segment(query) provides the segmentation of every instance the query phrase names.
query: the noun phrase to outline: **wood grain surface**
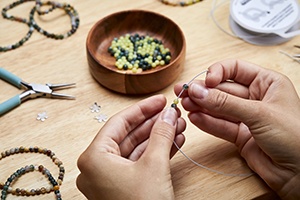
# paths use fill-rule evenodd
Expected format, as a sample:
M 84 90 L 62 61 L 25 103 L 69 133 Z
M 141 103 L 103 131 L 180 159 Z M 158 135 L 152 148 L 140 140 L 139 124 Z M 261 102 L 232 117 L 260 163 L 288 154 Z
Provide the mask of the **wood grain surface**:
M 38 146 L 51 149 L 64 164 L 66 171 L 64 181 L 61 187 L 62 199 L 86 199 L 76 188 L 76 178 L 79 173 L 76 163 L 79 156 L 91 142 L 98 131 L 104 125 L 93 118 L 100 113 L 91 113 L 90 106 L 96 101 L 101 107 L 101 113 L 110 117 L 125 108 L 153 94 L 136 96 L 124 95 L 112 92 L 97 83 L 90 73 L 86 53 L 86 39 L 89 31 L 96 22 L 106 16 L 116 12 L 132 9 L 142 9 L 157 12 L 173 20 L 182 30 L 186 39 L 186 57 L 184 69 L 174 83 L 181 82 L 187 82 L 214 62 L 231 58 L 243 59 L 282 73 L 289 77 L 294 84 L 298 93 L 300 93 L 300 64 L 281 54 L 280 50 L 290 53 L 299 53 L 300 49 L 294 48 L 293 45 L 300 44 L 300 37 L 296 37 L 281 45 L 265 46 L 256 46 L 226 34 L 217 27 L 211 17 L 212 1 L 207 0 L 188 7 L 175 7 L 164 5 L 158 0 L 141 0 L 137 1 L 123 0 L 86 0 L 65 0 L 76 8 L 80 17 L 80 26 L 75 34 L 64 40 L 55 40 L 47 38 L 35 31 L 29 41 L 19 48 L 10 52 L 0 53 L 0 66 L 19 76 L 25 81 L 32 83 L 71 83 L 76 82 L 76 87 L 58 92 L 76 96 L 76 100 L 63 100 L 42 98 L 29 100 L 0 118 L 0 151 L 20 146 Z M 171 161 L 171 167 L 176 199 L 275 199 L 274 194 L 262 180 L 256 175 L 245 178 L 220 175 L 197 167 L 179 153 Z M 234 145 L 204 133 L 188 122 L 186 134 L 186 143 L 182 149 L 185 153 L 198 162 L 213 169 L 228 173 L 238 174 L 251 172 L 244 161 L 239 155 Z M 38 154 L 23 154 L 8 157 L 0 161 L 0 182 L 4 182 L 16 169 L 29 164 L 44 164 L 57 178 L 58 170 L 48 157 Z M 52 32 L 59 33 L 68 31 L 70 27 L 70 19 L 60 10 L 56 10 L 52 13 L 40 18 L 36 15 L 36 20 L 41 27 Z M 0 18 L 0 46 L 8 45 L 17 41 L 27 32 L 27 26 L 17 22 L 13 22 Z M 31 173 L 19 179 L 13 187 L 36 188 L 49 184 L 46 179 L 38 173 Z M 228 24 L 229 12 L 229 0 L 215 10 L 215 17 L 218 22 L 226 31 L 231 31 Z M 22 91 L 0 80 L 0 102 L 22 92 Z M 10 14 L 27 17 L 34 3 L 30 2 L 20 6 L 9 12 Z M 165 95 L 170 105 L 175 97 L 172 84 L 166 88 L 156 93 Z M 37 114 L 44 111 L 48 112 L 48 118 L 43 122 L 36 120 Z M 26 199 L 55 199 L 53 194 L 35 196 Z M 0 9 L 12 2 L 12 0 L 0 1 Z M 8 199 L 21 199 L 21 197 L 9 195 Z M 182 110 L 183 117 L 187 119 L 186 112 Z

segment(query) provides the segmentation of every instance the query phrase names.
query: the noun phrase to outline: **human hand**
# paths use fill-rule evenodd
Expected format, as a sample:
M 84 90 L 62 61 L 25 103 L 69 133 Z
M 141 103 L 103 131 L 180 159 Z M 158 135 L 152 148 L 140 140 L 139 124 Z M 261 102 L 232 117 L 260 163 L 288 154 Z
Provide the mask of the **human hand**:
M 246 160 L 250 168 L 256 172 L 266 183 L 284 199 L 300 199 L 300 193 L 300 101 L 296 91 L 291 82 L 287 77 L 276 72 L 239 60 L 227 60 L 214 64 L 209 69 L 205 81 L 195 81 L 190 85 L 189 89 L 182 94 L 182 105 L 189 113 L 189 118 L 192 123 L 204 131 L 233 143 L 238 147 L 240 153 Z M 174 93 L 179 94 L 183 84 L 176 84 Z
M 186 127 L 185 121 L 180 116 L 180 112 L 171 107 L 163 110 L 166 104 L 166 99 L 161 95 L 157 95 L 144 100 L 124 110 L 109 119 L 89 146 L 83 153 L 78 160 L 78 166 L 81 172 L 77 179 L 77 186 L 82 193 L 89 199 L 111 199 L 115 200 L 122 199 L 174 199 L 174 193 L 171 179 L 170 168 L 170 159 L 177 151 L 173 144 L 173 140 L 181 147 L 185 139 L 182 133 Z

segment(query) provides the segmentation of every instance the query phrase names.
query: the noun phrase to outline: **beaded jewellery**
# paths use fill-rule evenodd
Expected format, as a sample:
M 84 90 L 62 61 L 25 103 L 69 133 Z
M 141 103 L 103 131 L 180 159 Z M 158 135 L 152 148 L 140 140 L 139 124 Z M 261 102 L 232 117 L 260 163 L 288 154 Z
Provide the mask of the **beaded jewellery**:
M 49 170 L 42 165 L 28 165 L 17 170 L 9 177 L 5 183 L 0 183 L 0 189 L 2 189 L 1 196 L 1 200 L 5 200 L 8 194 L 20 196 L 32 196 L 54 192 L 57 200 L 62 200 L 61 195 L 59 189 L 63 181 L 65 170 L 63 164 L 55 155 L 55 153 L 48 149 L 37 147 L 31 147 L 27 148 L 22 146 L 21 147 L 15 148 L 1 152 L 0 156 L 0 160 L 11 155 L 22 153 L 38 153 L 43 154 L 51 158 L 55 165 L 57 165 L 59 169 L 59 174 L 57 180 L 55 180 Z M 36 189 L 22 189 L 18 188 L 14 189 L 11 186 L 17 179 L 26 174 L 34 171 L 38 171 L 45 175 L 51 184 L 51 186 L 47 187 L 43 187 Z
M 42 2 L 39 0 L 19 0 L 7 6 L 2 9 L 2 14 L 3 18 L 13 21 L 15 21 L 27 24 L 29 26 L 29 30 L 25 36 L 19 41 L 14 44 L 9 45 L 0 47 L 0 52 L 4 52 L 15 49 L 23 45 L 31 36 L 34 30 L 36 30 L 47 37 L 50 38 L 59 40 L 64 39 L 70 36 L 75 33 L 79 26 L 79 17 L 77 11 L 71 5 L 63 3 L 64 4 L 52 1 Z M 34 17 L 36 11 L 39 15 L 44 15 L 49 13 L 55 9 L 59 8 L 57 9 L 62 9 L 70 16 L 71 22 L 71 30 L 63 34 L 59 34 L 49 33 L 48 31 L 44 30 L 35 22 Z M 35 1 L 35 5 L 30 12 L 29 16 L 29 20 L 24 18 L 17 17 L 7 14 L 7 11 L 21 4 L 30 1 Z M 48 10 L 42 11 L 41 10 L 42 5 L 43 6 L 51 6 Z
M 201 0 L 192 0 L 182 1 L 178 1 L 178 0 L 175 2 L 171 0 L 172 1 L 166 0 L 159 0 L 164 4 L 174 6 L 180 6 L 184 7 L 185 6 L 189 6 L 197 3 L 203 1 Z
M 190 161 L 197 166 L 207 170 L 221 175 L 235 177 L 247 177 L 252 175 L 255 173 L 239 174 L 231 174 L 222 172 L 205 166 L 197 162 L 191 158 L 180 149 L 182 148 L 179 147 L 175 141 L 173 141 L 173 143 L 181 154 Z M 175 99 L 174 98 L 172 105 L 171 103 L 171 107 L 176 109 L 179 102 L 179 100 L 184 91 L 188 90 L 189 86 L 196 78 L 205 73 L 209 71 L 208 70 L 204 70 L 192 78 L 188 83 L 183 85 L 182 89 Z

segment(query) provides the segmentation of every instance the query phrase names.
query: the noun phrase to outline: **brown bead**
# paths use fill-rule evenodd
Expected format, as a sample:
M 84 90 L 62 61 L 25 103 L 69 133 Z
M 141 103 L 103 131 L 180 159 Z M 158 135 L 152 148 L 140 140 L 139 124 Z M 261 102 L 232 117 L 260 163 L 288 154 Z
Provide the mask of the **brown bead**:
M 21 195 L 25 196 L 27 194 L 25 190 L 23 189 L 20 190 Z
M 58 179 L 57 181 L 58 185 L 62 185 L 62 179 Z
M 46 153 L 49 157 L 51 154 L 51 150 L 47 150 L 47 153 Z
M 54 191 L 55 191 L 59 190 L 59 186 L 57 185 L 56 185 L 53 187 Z
M 26 196 L 31 196 L 31 192 L 29 190 L 25 190 L 26 194 Z
M 47 191 L 45 190 L 47 189 L 43 187 L 39 190 L 41 190 L 41 194 L 45 194 Z
M 19 195 L 21 190 L 19 189 L 21 188 L 16 188 L 15 192 L 16 192 L 17 195 Z
M 42 172 L 44 168 L 44 166 L 43 165 L 39 165 L 38 168 L 39 171 Z
M 23 153 L 25 149 L 23 146 L 20 146 L 19 151 L 21 152 L 19 153 Z
M 42 148 L 38 148 L 38 152 L 41 153 L 43 153 L 43 149 Z
M 38 151 L 39 153 L 39 149 L 36 145 L 33 149 L 33 151 L 37 153 Z
M 6 156 L 9 156 L 10 155 L 10 151 L 8 150 L 5 151 Z
M 36 189 L 36 193 L 37 195 L 41 194 L 41 190 L 40 189 Z

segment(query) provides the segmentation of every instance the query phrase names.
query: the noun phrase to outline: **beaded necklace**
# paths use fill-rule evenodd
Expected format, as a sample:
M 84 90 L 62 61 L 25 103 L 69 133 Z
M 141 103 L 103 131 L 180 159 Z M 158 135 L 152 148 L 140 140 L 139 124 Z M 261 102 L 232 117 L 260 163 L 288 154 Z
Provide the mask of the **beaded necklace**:
M 55 153 L 48 149 L 37 147 L 31 147 L 27 148 L 22 146 L 1 152 L 0 156 L 0 160 L 11 155 L 22 153 L 38 153 L 43 154 L 51 158 L 55 165 L 57 165 L 59 169 L 59 174 L 57 179 L 55 180 L 49 170 L 42 165 L 28 165 L 17 170 L 9 177 L 5 183 L 0 183 L 0 191 L 2 188 L 1 196 L 1 200 L 5 200 L 8 194 L 20 196 L 32 196 L 54 192 L 57 200 L 62 200 L 61 195 L 59 189 L 63 181 L 65 170 L 63 164 L 55 155 Z M 51 186 L 47 187 L 43 187 L 36 189 L 28 189 L 18 188 L 14 189 L 10 186 L 19 178 L 27 173 L 34 171 L 38 171 L 45 175 L 51 184 Z
M 2 14 L 3 18 L 10 20 L 27 24 L 29 26 L 29 30 L 25 36 L 22 39 L 15 43 L 10 45 L 0 47 L 0 52 L 4 52 L 15 49 L 23 45 L 31 36 L 34 30 L 36 30 L 42 34 L 49 38 L 56 39 L 64 39 L 71 36 L 71 35 L 75 33 L 79 26 L 79 16 L 76 10 L 72 6 L 68 4 L 55 2 L 53 1 L 41 2 L 41 0 L 19 0 L 7 6 L 2 9 Z M 34 17 L 36 11 L 39 15 L 44 15 L 49 13 L 53 11 L 53 10 L 58 8 L 59 9 L 63 9 L 66 13 L 66 14 L 70 16 L 71 22 L 71 30 L 70 30 L 66 33 L 62 34 L 58 34 L 50 33 L 49 32 L 44 30 L 35 22 Z M 35 1 L 35 5 L 30 12 L 29 16 L 29 20 L 27 19 L 14 16 L 7 14 L 7 11 L 21 4 L 26 2 L 30 2 L 31 1 Z M 51 6 L 48 10 L 42 11 L 41 10 L 42 5 L 43 6 Z
M 175 3 L 174 1 L 170 2 L 169 0 L 159 0 L 164 4 L 174 6 L 180 6 L 184 7 L 185 6 L 189 6 L 200 2 L 203 0 L 195 0 L 179 1 L 177 0 Z

